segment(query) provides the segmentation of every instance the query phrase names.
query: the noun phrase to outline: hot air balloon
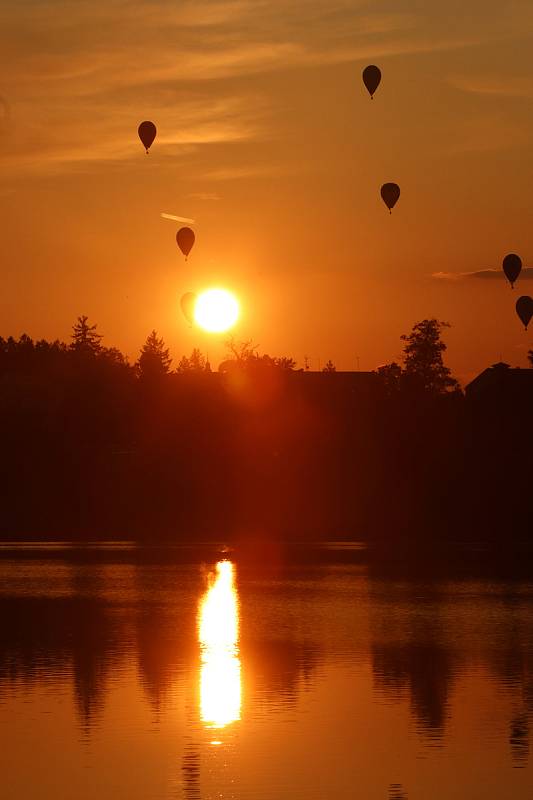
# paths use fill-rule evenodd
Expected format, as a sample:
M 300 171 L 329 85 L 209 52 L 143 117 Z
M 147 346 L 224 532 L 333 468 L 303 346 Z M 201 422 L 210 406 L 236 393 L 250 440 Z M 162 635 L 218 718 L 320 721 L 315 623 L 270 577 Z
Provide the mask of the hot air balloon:
M 368 65 L 363 71 L 362 75 L 364 84 L 368 91 L 372 99 L 381 81 L 381 71 L 376 65 Z
M 194 312 L 197 298 L 196 294 L 191 292 L 186 292 L 181 298 L 180 303 L 183 314 L 187 321 L 192 325 L 194 318 Z
M 195 240 L 195 235 L 192 229 L 188 227 L 184 227 L 179 229 L 176 235 L 176 240 L 179 248 L 184 255 L 186 260 L 194 244 Z
M 395 183 L 385 183 L 381 188 L 381 197 L 391 213 L 393 208 L 398 200 L 400 196 L 400 187 Z
M 156 127 L 154 123 L 150 121 L 143 121 L 138 128 L 138 134 L 140 139 L 146 150 L 147 155 L 151 146 L 156 136 L 157 131 Z
M 512 288 L 514 288 L 514 283 L 519 277 L 522 267 L 522 262 L 519 256 L 513 253 L 505 256 L 503 260 L 503 270 L 507 279 L 510 283 Z
M 533 299 L 529 296 L 521 296 L 516 303 L 516 311 L 520 319 L 524 325 L 526 331 L 529 323 L 533 316 Z

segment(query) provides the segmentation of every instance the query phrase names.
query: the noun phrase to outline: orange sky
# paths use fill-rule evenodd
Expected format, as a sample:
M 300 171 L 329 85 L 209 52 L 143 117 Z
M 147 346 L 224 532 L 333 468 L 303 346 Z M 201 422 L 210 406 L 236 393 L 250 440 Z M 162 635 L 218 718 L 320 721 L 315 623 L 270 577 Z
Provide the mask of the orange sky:
M 532 272 L 512 291 L 501 279 L 458 275 L 500 266 L 505 253 L 518 252 L 527 266 L 533 265 L 530 200 L 533 162 L 533 6 L 529 0 L 503 3 L 486 0 L 363 2 L 356 0 L 201 0 L 197 2 L 109 0 L 3 2 L 0 35 L 0 151 L 3 263 L 0 299 L 0 334 L 67 339 L 75 316 L 86 313 L 111 343 L 134 357 L 154 326 L 167 341 L 176 360 L 198 345 L 217 363 L 223 355 L 221 340 L 188 328 L 178 308 L 181 294 L 217 284 L 237 292 L 244 309 L 235 336 L 253 339 L 264 353 L 310 359 L 312 369 L 331 357 L 340 369 L 369 369 L 401 355 L 400 335 L 422 317 L 435 316 L 450 322 L 448 362 L 463 381 L 500 358 L 524 367 L 533 338 L 524 332 L 513 308 L 518 295 L 533 294 Z M 186 265 L 175 244 L 176 224 L 160 218 L 161 211 L 196 219 L 197 243 Z M 368 62 L 380 65 L 384 79 L 372 102 L 359 77 Z M 403 193 L 391 218 L 379 197 L 379 186 L 388 180 L 400 183 Z M 148 158 L 137 137 L 137 125 L 152 118 L 159 134 Z

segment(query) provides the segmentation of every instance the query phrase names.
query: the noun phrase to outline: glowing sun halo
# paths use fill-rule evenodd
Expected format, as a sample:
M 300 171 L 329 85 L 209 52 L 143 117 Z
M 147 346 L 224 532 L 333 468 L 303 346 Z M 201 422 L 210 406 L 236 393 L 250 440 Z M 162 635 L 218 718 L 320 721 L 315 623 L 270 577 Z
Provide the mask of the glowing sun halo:
M 236 323 L 239 315 L 239 304 L 235 296 L 229 292 L 223 289 L 209 289 L 198 296 L 194 311 L 195 322 L 206 331 L 215 333 L 227 331 Z

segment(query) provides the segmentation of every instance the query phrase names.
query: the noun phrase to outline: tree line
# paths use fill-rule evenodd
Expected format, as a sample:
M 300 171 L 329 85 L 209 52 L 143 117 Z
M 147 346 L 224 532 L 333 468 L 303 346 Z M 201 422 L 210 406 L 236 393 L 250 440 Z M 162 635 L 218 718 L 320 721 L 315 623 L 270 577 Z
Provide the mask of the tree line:
M 170 374 L 198 374 L 211 372 L 211 366 L 206 357 L 198 348 L 194 348 L 189 356 L 183 355 L 173 370 L 169 348 L 155 330 L 151 331 L 142 347 L 137 360 L 132 364 L 118 348 L 104 346 L 96 324 L 90 324 L 88 317 L 82 314 L 73 326 L 70 342 L 38 340 L 34 342 L 27 334 L 22 334 L 19 339 L 0 337 L 0 374 L 15 369 L 47 368 L 69 363 L 86 366 L 96 361 L 105 366 L 126 372 L 144 381 L 153 381 Z M 379 367 L 376 372 L 382 382 L 391 392 L 415 385 L 430 393 L 439 394 L 458 391 L 460 386 L 442 360 L 447 347 L 442 340 L 442 331 L 450 325 L 435 319 L 427 319 L 415 324 L 411 332 L 400 337 L 405 344 L 403 366 L 395 362 Z M 273 357 L 267 354 L 259 354 L 258 346 L 249 341 L 239 342 L 230 336 L 225 344 L 229 355 L 218 368 L 222 373 L 236 367 L 250 370 L 271 369 L 297 371 L 297 362 L 290 356 Z M 331 373 L 336 371 L 335 363 L 329 358 L 321 372 Z M 533 350 L 529 355 L 533 366 Z
M 34 538 L 176 540 L 260 538 L 381 538 L 391 546 L 414 537 L 431 543 L 439 538 L 520 535 L 531 514 L 527 480 L 532 438 L 526 416 L 499 396 L 481 410 L 465 397 L 444 361 L 446 324 L 434 319 L 421 320 L 403 338 L 403 361 L 382 366 L 373 373 L 334 374 L 334 364 L 327 365 L 323 377 L 306 376 L 291 357 L 263 355 L 252 342 L 227 341 L 227 355 L 215 378 L 205 356 L 197 349 L 174 365 L 168 348 L 157 332 L 152 330 L 133 365 L 117 348 L 105 346 L 96 326 L 83 315 L 75 323 L 69 343 L 34 341 L 28 337 L 0 339 L 0 480 L 1 491 L 0 538 Z

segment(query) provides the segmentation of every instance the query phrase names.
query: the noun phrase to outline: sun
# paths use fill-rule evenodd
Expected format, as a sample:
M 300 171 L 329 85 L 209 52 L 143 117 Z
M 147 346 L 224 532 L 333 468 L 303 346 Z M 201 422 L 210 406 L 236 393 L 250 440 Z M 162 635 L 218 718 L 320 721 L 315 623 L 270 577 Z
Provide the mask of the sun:
M 236 323 L 239 316 L 239 304 L 237 298 L 227 290 L 214 288 L 205 291 L 198 296 L 195 306 L 194 313 L 194 317 L 196 322 L 200 327 L 209 332 L 216 333 L 227 331 Z

